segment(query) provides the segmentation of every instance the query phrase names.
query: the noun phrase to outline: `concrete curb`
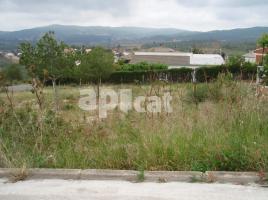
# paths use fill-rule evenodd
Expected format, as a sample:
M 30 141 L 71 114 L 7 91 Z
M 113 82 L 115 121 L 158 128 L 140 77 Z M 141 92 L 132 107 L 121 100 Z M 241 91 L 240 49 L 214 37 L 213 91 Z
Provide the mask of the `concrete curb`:
M 211 183 L 215 182 L 222 183 L 243 184 L 242 185 L 255 183 L 257 184 L 261 184 L 265 182 L 268 176 L 268 173 L 264 174 L 261 177 L 260 173 L 254 172 L 226 172 L 208 171 L 205 173 L 206 179 L 206 181 Z
M 203 182 L 204 178 L 203 173 L 201 172 L 195 172 L 177 171 L 145 171 L 144 174 L 144 181 L 153 182 Z
M 83 180 L 117 180 L 130 181 L 132 182 L 137 181 L 138 173 L 137 171 L 125 170 L 102 170 L 91 169 L 87 170 L 82 170 L 80 176 L 81 174 L 80 179 Z
M 52 179 L 75 180 L 115 180 L 137 182 L 143 182 L 141 181 L 150 182 L 199 182 L 212 183 L 216 182 L 220 183 L 243 184 L 260 184 L 267 183 L 268 173 L 260 175 L 259 173 L 253 172 L 223 172 L 209 171 L 205 173 L 199 172 L 175 171 L 145 171 L 143 172 L 127 170 L 104 170 L 90 169 L 86 170 L 76 169 L 28 169 L 23 171 L 22 169 L 14 169 L 0 168 L 0 178 L 11 178 L 20 174 L 23 173 L 25 174 L 25 178 L 29 180 L 44 179 Z

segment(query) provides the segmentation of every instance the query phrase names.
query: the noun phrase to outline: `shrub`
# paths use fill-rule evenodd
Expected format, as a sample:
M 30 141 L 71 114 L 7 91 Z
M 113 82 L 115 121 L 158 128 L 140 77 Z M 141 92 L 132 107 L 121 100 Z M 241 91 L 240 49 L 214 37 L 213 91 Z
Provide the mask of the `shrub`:
M 67 104 L 63 106 L 63 110 L 66 110 L 64 111 L 68 110 L 72 110 L 76 107 L 75 106 L 71 104 Z
M 223 66 L 215 66 L 211 67 L 203 67 L 198 69 L 197 71 L 196 78 L 197 76 L 197 81 L 200 82 L 207 82 L 211 81 L 216 80 L 219 74 L 224 72 L 225 71 L 225 67 Z
M 257 65 L 255 64 L 253 64 L 249 62 L 245 62 L 243 66 L 241 68 L 242 77 L 240 77 L 244 80 L 251 79 L 255 79 L 256 77 L 257 69 Z
M 228 98 L 233 101 L 235 101 L 237 97 L 237 95 L 241 93 L 241 91 L 237 91 L 238 89 L 237 85 L 236 84 L 233 80 L 233 75 L 230 73 L 222 73 L 218 75 L 218 77 L 215 82 L 208 84 L 198 84 L 189 89 L 188 89 L 187 93 L 186 97 L 187 96 L 186 100 L 189 102 L 194 103 L 200 103 L 205 101 L 208 100 L 216 102 Z M 223 92 L 224 88 L 226 92 L 225 96 Z
M 119 71 L 136 71 L 134 72 L 141 71 L 152 71 L 163 70 L 167 70 L 168 68 L 168 66 L 163 64 L 152 64 L 145 62 L 140 62 L 142 63 L 134 64 L 125 64 L 121 66 L 118 70 Z
M 192 74 L 192 69 L 186 68 L 181 68 L 179 69 L 172 69 L 168 71 L 168 76 L 170 81 L 173 82 L 190 82 L 192 78 L 191 72 Z
M 223 99 L 224 98 L 223 91 L 223 87 L 229 87 L 233 82 L 233 75 L 230 73 L 221 73 L 220 75 L 219 73 L 217 80 L 209 85 L 208 84 L 209 90 L 209 99 L 213 101 L 217 102 Z
M 170 82 L 176 83 L 191 82 L 192 78 L 191 74 L 193 70 L 189 68 L 168 69 L 167 65 L 157 64 L 140 63 L 138 64 L 126 64 L 117 66 L 117 70 L 113 72 L 110 76 L 103 79 L 102 82 L 113 83 L 117 84 L 122 83 L 135 83 L 137 82 L 142 83 L 146 83 L 161 79 L 164 77 L 166 79 Z M 226 65 L 216 66 L 204 66 L 198 69 L 197 70 L 196 78 L 198 82 L 211 82 L 216 80 L 219 74 L 226 73 L 231 73 L 235 79 L 242 80 L 253 80 L 256 78 L 257 66 L 254 64 L 248 62 L 244 62 L 241 64 L 235 63 L 227 63 Z M 65 84 L 71 84 L 76 87 L 80 82 L 80 80 L 86 83 L 91 82 L 90 78 L 84 77 L 81 80 L 78 75 L 76 78 L 64 76 L 59 79 L 60 83 Z M 47 84 L 51 84 L 49 81 Z
M 209 89 L 207 85 L 205 84 L 200 84 L 193 86 L 194 87 L 188 89 L 187 92 L 186 97 L 186 101 L 188 102 L 197 104 L 205 101 L 209 96 Z
M 4 73 L 6 78 L 9 82 L 20 81 L 23 79 L 22 68 L 21 66 L 14 64 L 11 65 L 6 68 L 5 67 Z

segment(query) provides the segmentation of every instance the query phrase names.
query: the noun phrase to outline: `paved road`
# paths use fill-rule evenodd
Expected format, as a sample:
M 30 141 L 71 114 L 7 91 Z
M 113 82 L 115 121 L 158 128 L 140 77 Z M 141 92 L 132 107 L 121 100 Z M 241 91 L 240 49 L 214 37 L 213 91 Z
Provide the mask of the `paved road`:
M 255 186 L 244 186 L 232 185 L 210 184 L 184 183 L 134 183 L 119 181 L 75 181 L 53 180 L 27 181 L 14 183 L 6 183 L 6 180 L 0 178 L 0 199 L 3 200 L 114 200 L 112 199 L 121 200 L 136 200 L 140 199 L 149 200 L 173 200 L 177 199 L 182 200 L 242 200 L 268 200 L 268 189 Z
M 8 91 L 18 92 L 31 91 L 32 89 L 32 85 L 28 84 L 19 84 L 21 85 L 8 86 Z

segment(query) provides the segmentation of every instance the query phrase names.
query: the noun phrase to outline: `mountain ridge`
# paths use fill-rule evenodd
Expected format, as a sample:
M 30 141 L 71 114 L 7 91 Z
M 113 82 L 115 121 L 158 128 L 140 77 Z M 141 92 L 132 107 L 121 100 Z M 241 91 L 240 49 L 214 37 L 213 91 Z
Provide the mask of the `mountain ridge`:
M 220 41 L 236 42 L 247 41 L 255 41 L 264 33 L 268 33 L 268 27 L 261 27 L 261 26 L 246 28 L 241 28 L 226 30 L 217 30 L 205 32 L 195 31 L 191 31 L 173 28 L 157 28 L 135 27 L 127 27 L 91 26 L 63 25 L 53 24 L 50 25 L 15 31 L 0 31 L 0 49 L 11 48 L 16 48 L 22 41 L 36 42 L 45 32 L 54 31 L 57 38 L 58 39 L 72 45 L 99 45 L 112 46 L 122 44 L 140 44 L 156 42 L 188 41 L 202 41 L 206 40 L 211 41 L 215 40 Z

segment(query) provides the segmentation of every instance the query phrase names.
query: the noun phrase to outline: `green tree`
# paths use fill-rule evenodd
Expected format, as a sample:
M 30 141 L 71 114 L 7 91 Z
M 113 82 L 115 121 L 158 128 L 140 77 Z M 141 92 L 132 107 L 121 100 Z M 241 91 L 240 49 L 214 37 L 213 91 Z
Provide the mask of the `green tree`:
M 5 81 L 5 75 L 3 71 L 1 69 L 0 71 L 0 89 L 3 85 L 4 87 Z
M 266 55 L 264 59 L 264 65 L 267 69 L 268 67 L 268 55 Z
M 245 63 L 245 58 L 243 56 L 239 56 L 237 55 L 235 56 L 230 56 L 227 61 L 226 65 L 229 71 L 230 72 L 236 74 L 241 73 L 241 70 Z
M 195 54 L 204 54 L 203 50 L 198 48 L 194 46 L 192 50 L 192 53 Z
M 99 98 L 99 91 L 102 80 L 109 77 L 114 70 L 114 57 L 113 53 L 109 50 L 104 49 L 100 47 L 96 47 L 89 53 L 84 53 L 84 55 L 82 59 L 81 60 L 81 68 L 83 75 L 87 77 L 91 80 L 97 84 L 97 94 Z
M 43 91 L 44 83 L 43 85 L 44 80 L 42 81 L 40 81 L 40 77 L 39 75 L 40 71 L 38 66 L 39 60 L 38 62 L 38 57 L 37 52 L 35 47 L 33 46 L 28 42 L 24 43 L 21 43 L 19 48 L 22 54 L 21 55 L 20 60 L 20 64 L 25 66 L 28 72 L 28 74 L 31 78 L 32 79 L 32 83 L 33 91 L 37 99 L 38 104 L 40 109 L 42 110 L 43 108 Z
M 20 49 L 22 54 L 19 62 L 27 67 L 29 73 L 36 83 L 39 81 L 36 81 L 37 77 L 40 79 L 43 79 L 43 83 L 46 80 L 51 80 L 53 85 L 55 105 L 56 110 L 58 110 L 58 91 L 56 85 L 58 79 L 64 76 L 70 63 L 68 58 L 68 54 L 63 51 L 68 47 L 62 42 L 58 42 L 55 38 L 54 32 L 48 32 L 37 42 L 36 46 L 33 46 L 29 43 L 25 43 L 21 44 Z
M 58 43 L 55 37 L 53 32 L 49 32 L 44 35 L 38 42 L 36 46 L 37 57 L 38 63 L 38 73 L 43 72 L 45 77 L 52 81 L 53 89 L 54 90 L 55 106 L 56 110 L 58 110 L 58 91 L 56 85 L 58 79 L 63 76 L 64 70 L 66 66 L 66 58 L 64 52 L 64 48 L 65 50 L 66 46 L 63 42 Z
M 245 58 L 243 56 L 235 55 L 236 56 L 231 56 L 228 58 L 227 65 L 230 66 L 237 67 L 241 67 L 245 62 Z
M 78 81 L 79 81 L 81 87 L 82 81 L 82 80 L 87 78 L 89 78 L 85 76 L 82 71 L 83 67 L 81 64 L 81 60 L 83 60 L 86 55 L 86 54 L 83 48 L 82 49 L 75 51 L 73 54 L 69 55 L 69 61 L 72 68 L 69 68 L 69 76 Z
M 10 82 L 10 84 L 12 84 L 14 80 L 15 81 L 21 81 L 23 79 L 22 70 L 21 66 L 20 66 L 16 64 L 11 64 L 13 65 L 10 65 L 4 69 L 4 72 L 6 80 Z
M 21 43 L 19 48 L 22 54 L 21 55 L 20 60 L 20 64 L 24 65 L 28 71 L 29 75 L 32 77 L 38 76 L 37 75 L 37 54 L 35 48 L 28 42 L 24 43 Z
M 263 50 L 262 53 L 264 55 L 265 49 L 267 46 L 268 48 L 268 34 L 263 34 L 261 38 L 258 40 L 257 44 L 261 47 L 262 47 Z M 262 60 L 261 65 L 264 65 L 264 56 L 263 57 L 262 55 Z

